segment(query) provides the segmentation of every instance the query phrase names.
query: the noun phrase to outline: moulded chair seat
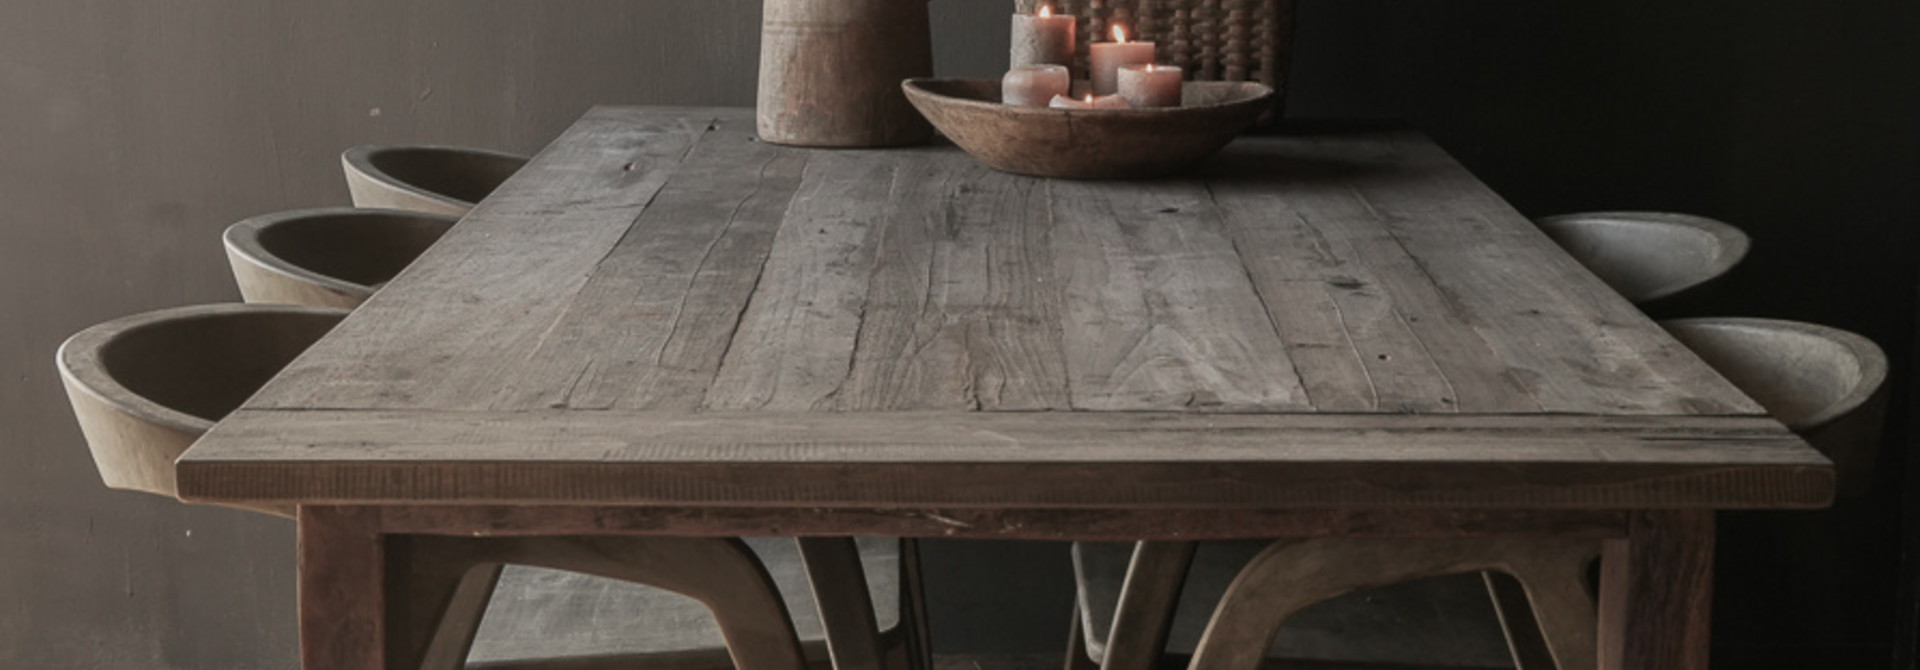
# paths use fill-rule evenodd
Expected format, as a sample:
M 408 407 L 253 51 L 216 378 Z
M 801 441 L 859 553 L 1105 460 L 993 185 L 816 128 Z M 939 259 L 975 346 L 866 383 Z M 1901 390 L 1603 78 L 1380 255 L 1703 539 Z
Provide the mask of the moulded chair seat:
M 1662 212 L 1617 211 L 1567 214 L 1542 218 L 1536 221 L 1541 230 L 1611 288 L 1656 318 L 1683 315 L 1707 305 L 1728 274 L 1743 261 L 1751 245 L 1747 235 L 1735 227 L 1706 217 Z
M 1811 323 L 1757 318 L 1694 318 L 1661 322 L 1662 326 L 1715 370 L 1835 463 L 1841 495 L 1862 494 L 1869 488 L 1885 412 L 1888 361 L 1883 351 L 1869 339 L 1847 331 Z
M 353 204 L 359 207 L 399 209 L 461 217 L 526 164 L 529 157 L 474 148 L 431 145 L 364 145 L 343 151 L 341 160 Z
M 227 228 L 222 238 L 231 268 L 244 299 L 251 303 L 276 303 L 355 308 L 419 256 L 459 220 L 453 216 L 386 209 L 330 208 L 273 213 L 246 219 Z
M 174 461 L 218 420 L 236 408 L 283 367 L 335 326 L 348 312 L 340 309 L 270 305 L 218 304 L 174 308 L 125 317 L 87 328 L 64 342 L 55 357 L 72 406 L 101 477 L 109 487 L 176 497 Z M 290 507 L 256 506 L 246 508 L 290 517 Z

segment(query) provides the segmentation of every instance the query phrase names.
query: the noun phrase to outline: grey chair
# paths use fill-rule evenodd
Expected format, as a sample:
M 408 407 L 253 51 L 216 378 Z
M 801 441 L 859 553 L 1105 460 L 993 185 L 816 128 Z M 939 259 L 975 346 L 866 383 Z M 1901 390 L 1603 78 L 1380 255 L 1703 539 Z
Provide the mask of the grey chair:
M 525 156 L 472 148 L 430 145 L 364 145 L 343 151 L 341 161 L 353 204 L 358 207 L 396 209 L 461 217 L 529 161 Z
M 274 213 L 246 219 L 227 228 L 222 238 L 231 268 L 245 302 L 268 303 L 355 308 L 413 261 L 459 220 L 452 216 L 384 209 L 329 208 Z
M 348 314 L 345 310 L 296 306 L 219 304 L 169 309 L 122 318 L 85 329 L 62 343 L 55 357 L 72 408 L 102 478 L 108 487 L 175 497 L 174 461 L 198 438 Z M 268 505 L 248 509 L 291 517 L 292 508 Z
M 1752 318 L 1696 318 L 1665 321 L 1660 325 L 1709 365 L 1835 463 L 1840 496 L 1861 495 L 1870 488 L 1885 413 L 1888 361 L 1883 351 L 1869 339 L 1844 330 L 1802 322 Z
M 591 668 L 621 646 L 554 644 L 571 640 L 552 624 L 563 621 L 601 641 L 607 628 L 632 634 L 632 621 L 607 617 L 638 612 L 682 618 L 697 623 L 668 629 L 682 640 L 691 629 L 708 648 L 676 660 L 764 670 L 805 670 L 808 656 L 824 657 L 820 644 L 807 651 L 795 633 L 796 625 L 819 634 L 821 616 L 792 604 L 805 583 L 788 574 L 785 599 L 760 558 L 791 556 L 783 564 L 800 565 L 800 550 L 790 541 L 748 543 L 732 539 L 624 537 L 582 538 L 414 538 L 408 553 L 410 581 L 405 612 L 430 615 L 419 628 L 427 634 L 392 645 L 398 667 L 449 670 L 467 666 L 469 658 L 513 668 Z M 221 304 L 168 309 L 122 318 L 85 329 L 62 344 L 55 357 L 74 412 L 103 479 L 109 487 L 176 497 L 174 460 L 290 362 L 348 315 L 344 309 L 285 305 Z M 551 579 L 508 580 L 518 611 L 504 618 L 488 617 L 485 625 L 508 633 L 474 647 L 488 600 L 506 562 L 555 575 L 591 574 L 659 587 L 673 594 L 621 586 L 643 596 L 609 601 L 607 587 L 590 593 L 589 603 L 574 589 L 553 589 Z M 295 511 L 282 505 L 243 506 L 247 510 L 288 517 Z M 878 560 L 899 557 L 882 545 L 871 553 Z M 833 545 L 808 557 L 836 559 Z M 897 595 L 879 588 L 880 603 Z
M 1573 257 L 1616 291 L 1654 318 L 1681 316 L 1707 309 L 1735 268 L 1743 261 L 1751 245 L 1748 236 L 1731 225 L 1699 216 L 1663 212 L 1617 211 L 1578 213 L 1538 218 L 1537 226 Z

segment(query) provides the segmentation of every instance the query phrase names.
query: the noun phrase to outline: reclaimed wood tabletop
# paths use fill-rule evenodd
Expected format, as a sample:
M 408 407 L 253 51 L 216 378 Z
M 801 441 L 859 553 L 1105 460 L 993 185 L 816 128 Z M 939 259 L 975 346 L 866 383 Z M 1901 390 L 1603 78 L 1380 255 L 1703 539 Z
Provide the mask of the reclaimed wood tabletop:
M 383 533 L 883 534 L 1094 539 L 1271 536 L 1293 533 L 1458 534 L 1516 529 L 1626 536 L 1661 513 L 1705 522 L 1710 550 L 1710 509 L 1823 507 L 1833 494 L 1831 465 L 1559 249 L 1528 221 L 1422 134 L 1398 129 L 1244 137 L 1182 179 L 1133 182 L 1042 180 L 993 172 L 947 144 L 888 150 L 805 150 L 756 141 L 750 111 L 609 107 L 592 110 L 403 273 L 190 450 L 178 464 L 185 499 L 355 508 L 377 515 Z

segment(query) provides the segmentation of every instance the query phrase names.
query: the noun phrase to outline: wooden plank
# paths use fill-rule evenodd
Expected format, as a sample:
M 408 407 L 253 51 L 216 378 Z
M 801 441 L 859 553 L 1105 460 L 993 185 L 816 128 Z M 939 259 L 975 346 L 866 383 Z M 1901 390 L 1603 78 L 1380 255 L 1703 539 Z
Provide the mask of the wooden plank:
M 1194 408 L 1246 411 L 1304 411 L 1312 408 L 1267 310 L 1285 308 L 1261 302 L 1204 187 L 1191 182 L 1141 182 L 1119 187 L 1103 183 L 1050 181 L 1056 278 L 1066 284 L 1067 303 L 1063 326 L 1067 372 L 1074 410 L 1164 410 Z
M 808 410 L 832 405 L 851 371 L 851 359 L 858 336 L 878 230 L 887 224 L 887 194 L 893 189 L 900 158 L 882 151 L 817 152 L 811 157 L 762 271 L 759 287 L 741 319 L 718 374 L 703 403 L 708 409 Z
M 738 112 L 654 114 L 631 109 L 600 108 L 589 113 L 523 170 L 499 189 L 411 266 L 338 328 L 327 342 L 290 366 L 250 402 L 259 407 L 344 407 L 485 408 L 520 368 L 502 363 L 524 357 L 547 331 L 604 256 L 668 180 L 713 119 L 745 117 Z
M 254 418 L 206 441 L 179 465 L 182 496 L 192 499 L 657 504 L 718 504 L 780 507 L 821 505 L 1143 507 L 1165 506 L 1682 507 L 1810 506 L 1824 504 L 1831 497 L 1832 473 L 1824 459 L 1765 417 L 1633 418 L 1581 417 L 1247 415 L 1168 413 L 889 413 L 872 415 L 748 412 L 680 414 L 549 411 L 502 416 L 490 413 L 305 411 Z
M 1451 412 L 1456 411 L 1511 412 L 1538 410 L 1539 404 L 1505 375 L 1505 367 L 1466 320 L 1433 295 L 1400 246 L 1378 224 L 1375 213 L 1346 197 L 1326 197 L 1319 185 L 1337 180 L 1371 178 L 1338 161 L 1301 161 L 1288 152 L 1250 150 L 1230 164 L 1216 168 L 1238 174 L 1280 175 L 1268 181 L 1215 175 L 1210 186 L 1246 267 L 1275 321 L 1319 411 Z
M 505 409 L 544 408 L 606 409 L 612 407 L 694 409 L 713 381 L 742 312 L 760 280 L 761 270 L 808 156 L 756 141 L 746 120 L 716 121 L 624 236 L 591 271 L 591 277 L 522 362 L 492 406 Z
M 1044 182 L 998 173 L 952 151 L 920 150 L 903 161 L 888 198 L 888 225 L 876 235 L 874 261 L 850 374 L 833 408 L 844 411 L 918 409 L 1062 409 L 1068 406 L 1059 321 L 1062 285 L 1052 277 L 1051 231 Z

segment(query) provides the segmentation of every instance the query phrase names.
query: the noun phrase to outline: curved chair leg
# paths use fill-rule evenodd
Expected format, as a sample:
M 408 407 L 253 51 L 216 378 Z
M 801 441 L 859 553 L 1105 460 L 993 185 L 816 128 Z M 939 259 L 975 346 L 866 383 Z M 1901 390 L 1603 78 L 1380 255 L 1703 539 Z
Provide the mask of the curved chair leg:
M 1076 597 L 1073 607 L 1069 636 L 1066 646 L 1066 653 L 1065 662 L 1063 666 L 1064 670 L 1098 670 L 1099 666 L 1091 658 L 1083 629 L 1083 619 L 1080 605 Z
M 472 538 L 419 536 L 412 538 L 414 561 L 427 560 L 439 565 L 515 564 L 557 569 L 638 583 L 687 595 L 704 604 L 714 616 L 737 670 L 806 670 L 807 666 L 797 634 L 777 589 L 765 568 L 743 542 L 730 538 L 609 537 Z
M 812 589 L 824 631 L 829 655 L 836 670 L 885 670 L 885 649 L 880 639 L 878 626 L 857 545 L 851 537 L 806 537 L 797 539 L 803 564 Z
M 1521 583 L 1546 647 L 1561 670 L 1597 668 L 1598 630 L 1597 600 L 1587 586 L 1586 567 L 1597 555 L 1599 547 L 1585 543 L 1570 550 L 1546 550 L 1527 555 L 1527 560 L 1510 560 L 1508 571 Z
M 1194 542 L 1166 542 L 1142 541 L 1137 543 L 1122 586 L 1100 666 L 1101 670 L 1154 670 L 1164 652 L 1186 576 L 1198 545 Z
M 1481 574 L 1507 642 L 1516 670 L 1553 670 L 1557 667 L 1547 643 L 1546 634 L 1537 624 L 1523 585 L 1510 575 L 1497 572 L 1483 572 Z
M 1197 648 L 1189 670 L 1257 670 L 1280 627 L 1297 612 L 1313 604 L 1345 594 L 1417 578 L 1489 570 L 1511 573 L 1523 584 L 1544 630 L 1571 632 L 1550 644 L 1561 670 L 1594 670 L 1597 664 L 1597 617 L 1592 599 L 1583 587 L 1584 565 L 1596 550 L 1593 541 L 1515 538 L 1407 540 L 1403 538 L 1320 538 L 1276 542 L 1247 565 L 1227 590 Z
M 471 649 L 504 566 L 499 564 L 481 564 L 466 570 L 445 600 L 445 605 L 437 608 L 440 612 L 438 624 L 431 628 L 432 633 L 421 653 L 419 664 L 402 667 L 417 667 L 421 670 L 462 670 Z

